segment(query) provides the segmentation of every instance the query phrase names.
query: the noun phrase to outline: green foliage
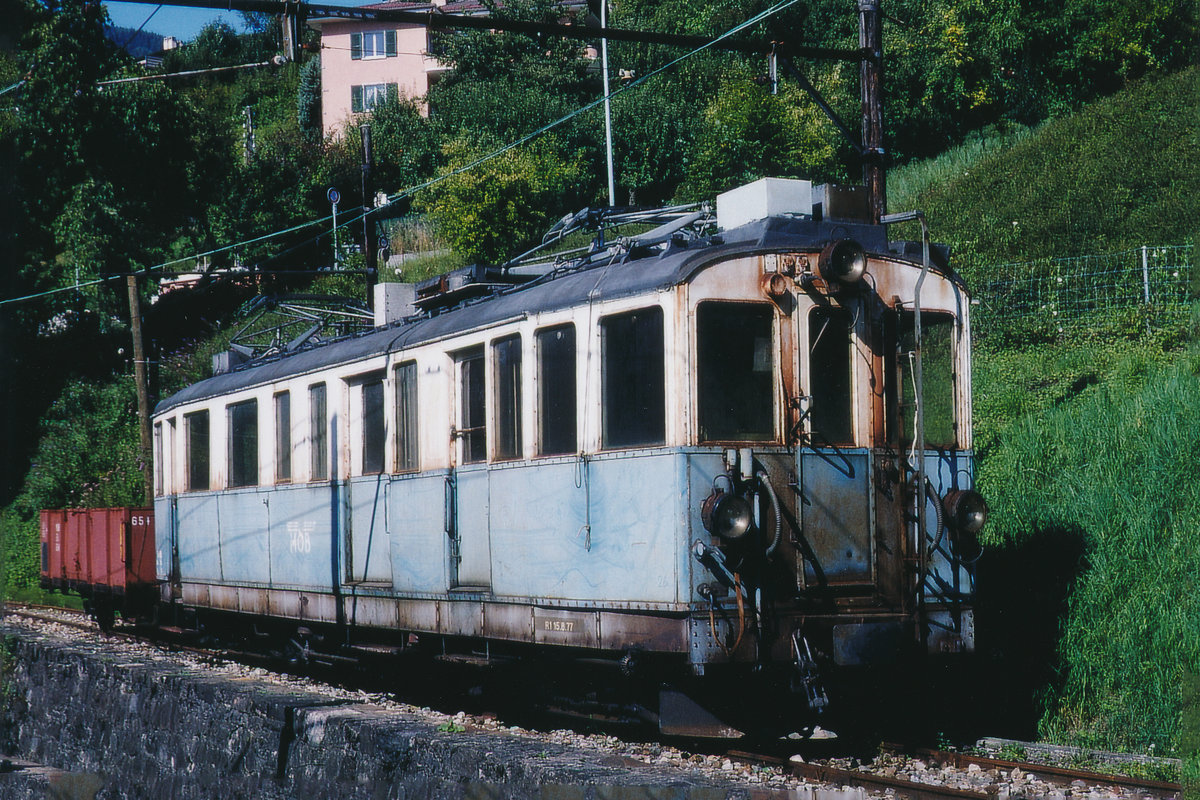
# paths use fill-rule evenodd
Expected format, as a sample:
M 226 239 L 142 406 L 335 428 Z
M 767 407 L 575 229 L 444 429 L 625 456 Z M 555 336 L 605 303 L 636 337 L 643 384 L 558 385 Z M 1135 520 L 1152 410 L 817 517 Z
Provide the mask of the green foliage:
M 690 156 L 688 177 L 682 192 L 692 198 L 705 198 L 763 177 L 806 177 L 819 179 L 834 172 L 831 127 L 812 107 L 800 104 L 796 89 L 773 96 L 764 88 L 744 79 L 726 81 L 703 113 L 703 123 Z
M 1200 150 L 1196 146 L 1196 119 L 1200 112 L 1199 67 L 1171 75 L 1148 78 L 1125 91 L 1087 107 L 1071 117 L 1054 120 L 1025 135 L 1000 138 L 1000 148 L 984 142 L 948 154 L 939 171 L 931 171 L 923 190 L 904 189 L 910 203 L 925 210 L 936 238 L 953 246 L 958 268 L 970 279 L 987 278 L 980 271 L 986 265 L 1018 261 L 1053 254 L 1094 253 L 1153 244 L 1181 243 L 1197 233 L 1194 198 L 1200 195 Z
M 321 89 L 321 62 L 319 56 L 310 58 L 301 68 L 299 85 L 297 95 L 297 121 L 302 133 L 310 141 L 320 140 L 322 133 Z
M 1106 373 L 1091 386 L 1013 418 L 983 461 L 979 482 L 993 509 L 992 541 L 1017 545 L 1052 529 L 1074 529 L 1081 535 L 1086 555 L 1069 596 L 1059 649 L 1062 672 L 1046 698 L 1043 733 L 1091 747 L 1153 749 L 1165 753 L 1177 743 L 1181 709 L 1178 690 L 1184 671 L 1200 668 L 1200 596 L 1179 588 L 1194 586 L 1200 577 L 1200 545 L 1193 534 L 1200 522 L 1200 493 L 1192 468 L 1200 454 L 1200 416 L 1179 413 L 1200 403 L 1200 356 L 1194 353 L 1164 365 L 1164 355 L 1133 348 L 1105 365 L 1090 365 Z M 992 377 L 979 384 L 999 383 Z
M 71 382 L 45 415 L 40 426 L 41 439 L 30 466 L 24 488 L 13 504 L 0 513 L 0 522 L 8 565 L 7 590 L 36 586 L 40 567 L 38 512 L 42 509 L 141 505 L 143 489 L 135 393 L 131 377 L 121 382 L 102 384 L 81 381 Z
M 536 241 L 558 216 L 553 210 L 583 204 L 580 188 L 584 171 L 582 158 L 562 153 L 555 138 L 543 137 L 525 148 L 512 150 L 469 171 L 453 176 L 423 192 L 418 198 L 418 206 L 436 221 L 441 233 L 458 254 L 469 261 L 498 262 Z M 470 164 L 491 148 L 476 149 L 470 142 L 460 139 L 447 146 L 448 172 Z

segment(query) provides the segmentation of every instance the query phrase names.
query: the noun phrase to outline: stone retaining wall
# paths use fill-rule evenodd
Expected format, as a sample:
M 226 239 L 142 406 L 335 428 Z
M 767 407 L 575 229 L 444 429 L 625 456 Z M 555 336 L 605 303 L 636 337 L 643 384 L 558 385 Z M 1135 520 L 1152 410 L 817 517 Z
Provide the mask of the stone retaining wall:
M 288 688 L 261 679 L 219 675 L 162 655 L 134 656 L 0 626 L 5 662 L 0 675 L 0 752 L 50 768 L 0 773 L 0 799 L 46 797 L 211 799 L 342 798 L 346 800 L 403 798 L 574 800 L 776 800 L 824 800 L 821 792 L 781 792 L 724 786 L 694 774 L 651 767 L 633 759 L 564 746 L 548 741 L 485 731 L 450 732 L 417 715 Z

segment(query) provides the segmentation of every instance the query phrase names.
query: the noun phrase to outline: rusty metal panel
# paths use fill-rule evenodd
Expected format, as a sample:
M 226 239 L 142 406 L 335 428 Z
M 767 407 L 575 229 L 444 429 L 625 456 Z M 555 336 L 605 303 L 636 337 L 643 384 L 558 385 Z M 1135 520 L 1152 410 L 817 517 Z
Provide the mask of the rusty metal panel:
M 599 645 L 599 614 L 591 611 L 572 611 L 543 609 L 534 607 L 532 611 L 533 627 L 533 639 L 535 643 L 565 645 L 593 648 Z
M 439 602 L 432 600 L 412 600 L 402 599 L 397 601 L 397 616 L 396 627 L 401 630 L 424 632 L 439 631 Z
M 391 629 L 396 629 L 398 621 L 397 601 L 389 597 L 373 596 L 354 596 L 343 599 L 346 610 L 346 619 L 353 625 Z
M 306 593 L 301 596 L 301 608 L 302 614 L 301 618 L 314 621 L 327 622 L 331 623 L 336 621 L 337 617 L 336 612 L 337 602 L 333 595 L 320 593 Z
M 484 604 L 477 600 L 465 600 L 441 600 L 441 607 L 439 616 L 440 628 L 439 632 L 450 635 L 475 636 L 482 636 L 484 631 Z
M 688 649 L 687 618 L 676 618 L 639 614 L 626 614 L 602 611 L 598 613 L 600 639 L 599 646 L 606 649 L 624 650 L 634 648 L 655 652 L 684 652 Z
M 260 588 L 238 587 L 238 610 L 243 613 L 259 615 L 266 615 L 269 610 L 268 590 Z
M 231 611 L 235 611 L 239 610 L 239 606 L 238 587 L 211 585 L 208 588 L 208 598 L 207 607 Z
M 87 581 L 88 541 L 90 519 L 85 510 L 74 509 L 66 511 L 66 520 L 64 542 L 64 579 L 70 584 L 82 583 Z
M 180 598 L 183 604 L 201 607 L 206 607 L 210 605 L 209 600 L 209 588 L 207 584 L 187 583 L 183 583 L 181 587 L 181 594 Z
M 66 580 L 64 555 L 65 549 L 64 542 L 66 523 L 66 512 L 61 510 L 43 510 L 41 514 L 41 537 L 43 552 L 43 574 L 55 587 L 60 586 Z
M 268 593 L 268 611 L 269 615 L 291 618 L 300 618 L 302 614 L 301 596 L 300 592 L 275 590 Z
M 155 517 L 153 508 L 133 508 L 127 510 L 129 527 L 126 548 L 126 561 L 128 572 L 128 583 L 136 585 L 148 585 L 156 583 L 155 566 Z
M 523 604 L 499 603 L 486 603 L 483 610 L 486 635 L 492 637 L 527 642 L 531 640 L 531 619 L 530 608 Z

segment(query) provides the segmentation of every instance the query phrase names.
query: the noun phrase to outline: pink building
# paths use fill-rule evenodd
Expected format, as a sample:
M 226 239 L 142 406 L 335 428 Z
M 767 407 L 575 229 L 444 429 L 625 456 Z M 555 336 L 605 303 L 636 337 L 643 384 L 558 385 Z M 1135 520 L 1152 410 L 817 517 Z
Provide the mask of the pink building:
M 356 115 L 366 113 L 390 95 L 422 99 L 447 67 L 430 54 L 430 31 L 422 25 L 392 22 L 368 21 L 331 17 L 310 20 L 307 24 L 321 33 L 322 127 L 326 136 L 339 134 Z M 477 0 L 414 2 L 399 0 L 361 7 L 372 10 L 397 10 L 466 15 L 487 14 L 487 8 Z M 564 0 L 564 6 L 583 6 L 582 0 Z
M 325 136 L 338 134 L 355 115 L 368 112 L 389 95 L 422 98 L 445 67 L 429 54 L 429 31 L 424 26 L 392 22 L 367 21 L 338 18 L 321 18 L 308 21 L 310 26 L 321 32 L 322 125 Z M 485 9 L 475 0 L 451 3 L 390 2 L 364 7 L 368 9 L 392 9 L 438 13 L 477 13 Z

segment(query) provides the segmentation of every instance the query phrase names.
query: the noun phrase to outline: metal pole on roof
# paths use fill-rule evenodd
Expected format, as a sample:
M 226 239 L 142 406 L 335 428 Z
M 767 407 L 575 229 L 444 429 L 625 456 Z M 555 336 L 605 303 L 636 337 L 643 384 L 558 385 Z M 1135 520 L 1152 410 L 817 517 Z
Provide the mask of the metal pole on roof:
M 607 161 L 608 197 L 609 206 L 615 206 L 615 184 L 613 154 L 612 121 L 608 56 L 607 37 L 602 35 L 601 40 L 601 52 L 604 100 L 606 148 Z M 602 33 L 607 27 L 607 0 L 600 0 L 600 25 Z

